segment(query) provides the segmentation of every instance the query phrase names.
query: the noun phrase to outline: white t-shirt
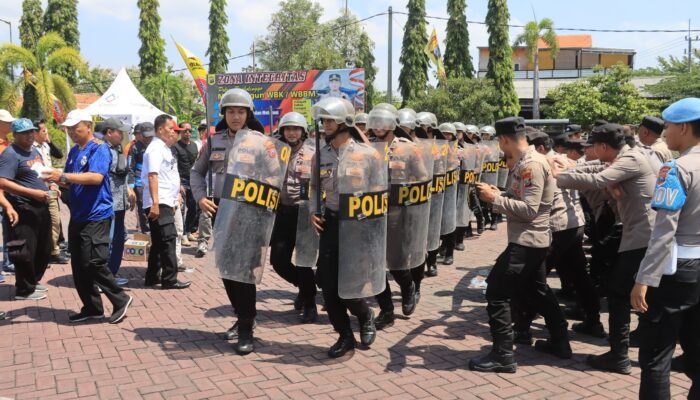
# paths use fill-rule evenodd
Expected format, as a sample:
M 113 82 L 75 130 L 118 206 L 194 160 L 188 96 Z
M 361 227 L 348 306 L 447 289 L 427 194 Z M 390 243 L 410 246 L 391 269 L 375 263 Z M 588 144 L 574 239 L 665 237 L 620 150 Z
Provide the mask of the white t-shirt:
M 172 207 L 176 206 L 180 188 L 180 178 L 177 166 L 177 160 L 173 155 L 171 150 L 163 141 L 155 136 L 143 155 L 143 165 L 141 176 L 143 187 L 143 209 L 148 208 L 152 206 L 153 201 L 151 197 L 148 178 L 149 173 L 157 173 L 158 179 L 158 196 L 159 204 L 164 204 Z

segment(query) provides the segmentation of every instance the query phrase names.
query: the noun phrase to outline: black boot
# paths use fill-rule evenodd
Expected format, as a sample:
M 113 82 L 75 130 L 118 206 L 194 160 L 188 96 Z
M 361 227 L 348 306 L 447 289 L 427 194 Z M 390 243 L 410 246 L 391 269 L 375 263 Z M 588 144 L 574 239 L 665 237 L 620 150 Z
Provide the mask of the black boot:
M 294 301 L 294 310 L 297 311 L 301 311 L 303 308 L 303 299 L 301 298 L 301 294 L 297 294 L 297 295 Z
M 570 359 L 572 356 L 572 350 L 568 339 L 560 339 L 558 340 L 548 339 L 546 340 L 537 340 L 535 343 L 535 349 L 541 352 L 547 353 L 563 359 Z
M 238 334 L 238 343 L 236 349 L 237 353 L 241 355 L 245 355 L 250 353 L 254 351 L 253 327 L 254 321 L 253 319 L 239 319 Z
M 455 244 L 455 248 L 454 249 L 458 251 L 464 251 L 465 249 L 465 248 L 464 244 L 460 242 Z
M 239 323 L 240 322 L 236 321 L 233 326 L 226 331 L 223 335 L 224 339 L 228 341 L 231 341 L 238 338 L 238 331 Z M 254 331 L 256 327 L 256 323 L 254 320 L 253 325 L 253 331 Z
M 487 355 L 469 361 L 469 369 L 473 371 L 486 372 L 511 373 L 515 373 L 517 369 L 517 364 L 514 357 L 512 336 L 504 336 L 503 338 L 494 338 L 494 344 L 491 351 Z
M 382 330 L 385 328 L 393 326 L 395 319 L 395 315 L 393 311 L 382 311 L 378 315 L 375 320 L 375 326 L 376 330 Z
M 315 305 L 313 306 L 304 308 L 304 310 L 301 319 L 301 323 L 306 324 L 314 323 L 317 321 L 318 315 L 317 309 Z
M 532 335 L 530 331 L 521 331 L 515 330 L 514 333 L 514 343 L 519 344 L 530 346 L 534 345 L 533 344 L 533 339 Z
M 340 337 L 333 346 L 332 345 L 327 354 L 331 358 L 338 358 L 343 356 L 349 351 L 355 348 L 356 342 L 354 336 L 351 331 L 347 333 L 341 333 Z
M 592 367 L 599 370 L 607 371 L 627 375 L 631 374 L 631 363 L 629 358 L 614 354 L 611 350 L 608 352 L 598 356 L 590 355 L 587 358 L 587 363 Z
M 477 234 L 482 235 L 484 231 L 484 224 L 483 220 L 477 220 Z
M 607 338 L 607 334 L 602 324 L 599 319 L 590 319 L 584 321 L 580 323 L 573 324 L 572 329 L 575 332 L 599 338 Z
M 473 230 L 470 222 L 466 229 L 464 237 L 466 238 L 470 238 L 474 236 Z
M 402 291 L 402 311 L 403 315 L 408 316 L 414 313 L 417 305 L 415 285 L 412 281 L 409 291 L 405 295 Z
M 369 346 L 373 343 L 376 338 L 376 331 L 374 311 L 370 308 L 368 317 L 365 321 L 361 322 L 360 326 L 361 344 L 365 346 Z
M 425 273 L 425 276 L 429 277 L 433 277 L 437 276 L 437 269 L 436 265 L 428 265 L 427 270 Z

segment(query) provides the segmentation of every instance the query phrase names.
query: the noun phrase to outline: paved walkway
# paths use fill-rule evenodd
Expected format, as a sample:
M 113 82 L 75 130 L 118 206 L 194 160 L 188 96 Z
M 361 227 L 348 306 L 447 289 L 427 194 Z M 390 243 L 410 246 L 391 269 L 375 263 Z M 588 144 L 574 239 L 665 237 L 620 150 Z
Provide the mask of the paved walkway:
M 233 322 L 233 313 L 216 272 L 212 268 L 213 256 L 195 260 L 192 248 L 185 248 L 185 262 L 197 269 L 183 278 L 194 281 L 190 290 L 166 291 L 143 289 L 144 264 L 125 262 L 121 273 L 132 280 L 127 287 L 136 300 L 127 317 L 119 326 L 105 323 L 68 324 L 68 314 L 79 309 L 79 300 L 73 287 L 70 266 L 51 266 L 44 280 L 50 286 L 49 298 L 39 302 L 12 301 L 14 277 L 7 276 L 7 283 L 0 285 L 0 307 L 9 313 L 9 319 L 0 323 L 0 397 L 23 399 L 61 399 L 84 398 L 115 399 L 241 399 L 245 398 L 296 399 L 382 399 L 393 398 L 486 399 L 519 398 L 525 399 L 636 398 L 640 372 L 636 364 L 630 377 L 589 370 L 584 361 L 586 354 L 606 351 L 606 341 L 572 334 L 574 358 L 566 361 L 544 356 L 529 348 L 517 348 L 519 368 L 516 374 L 484 374 L 467 371 L 467 360 L 487 350 L 490 342 L 482 290 L 469 287 L 472 279 L 485 272 L 505 244 L 505 225 L 496 232 L 486 232 L 482 237 L 465 242 L 468 252 L 456 252 L 456 265 L 440 267 L 438 277 L 424 280 L 420 305 L 415 314 L 380 332 L 371 349 L 360 349 L 340 360 L 329 360 L 325 353 L 336 338 L 324 312 L 316 325 L 300 325 L 292 304 L 296 291 L 268 268 L 258 292 L 258 327 L 256 331 L 256 352 L 244 357 L 236 355 L 231 345 L 219 337 Z M 675 398 L 685 398 L 690 382 L 684 375 L 673 374 L 672 388 Z M 535 324 L 535 336 L 545 337 L 542 319 Z M 395 301 L 399 303 L 398 288 L 393 284 Z M 128 226 L 136 225 L 130 212 Z

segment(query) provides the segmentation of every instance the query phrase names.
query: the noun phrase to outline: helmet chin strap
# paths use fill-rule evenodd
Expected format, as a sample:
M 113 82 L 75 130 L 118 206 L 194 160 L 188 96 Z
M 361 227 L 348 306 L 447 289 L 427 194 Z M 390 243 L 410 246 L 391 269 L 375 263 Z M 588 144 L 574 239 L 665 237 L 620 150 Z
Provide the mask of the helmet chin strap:
M 327 144 L 331 144 L 332 140 L 336 138 L 338 134 L 342 133 L 348 130 L 348 128 L 344 126 L 336 129 L 333 133 L 329 134 L 327 133 L 325 136 L 325 140 Z

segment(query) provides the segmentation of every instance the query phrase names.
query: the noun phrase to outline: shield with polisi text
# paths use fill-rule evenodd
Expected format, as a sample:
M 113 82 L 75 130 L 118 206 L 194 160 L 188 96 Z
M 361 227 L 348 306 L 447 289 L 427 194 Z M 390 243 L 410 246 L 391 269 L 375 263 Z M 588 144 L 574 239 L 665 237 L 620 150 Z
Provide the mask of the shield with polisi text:
M 468 226 L 473 213 L 472 213 L 468 198 L 469 190 L 476 184 L 478 173 L 478 156 L 477 147 L 472 144 L 466 144 L 460 150 L 460 178 L 457 193 L 457 226 L 462 227 Z
M 427 248 L 428 251 L 436 250 L 440 244 L 440 238 L 445 187 L 448 147 L 448 142 L 444 140 L 435 139 L 432 148 L 432 152 L 434 160 L 433 177 L 431 188 L 432 194 L 430 202 L 430 213 L 428 233 Z
M 480 182 L 486 183 L 492 185 L 498 185 L 498 176 L 500 156 L 498 141 L 492 140 L 484 140 L 478 144 L 482 157 L 482 166 L 480 178 Z
M 295 244 L 293 264 L 299 267 L 315 267 L 318 256 L 319 244 L 320 238 L 313 228 L 310 222 L 310 216 L 317 211 L 311 209 L 312 205 L 310 197 L 310 183 L 312 171 L 312 164 L 315 153 L 315 143 L 314 139 L 307 139 L 304 143 L 296 160 L 295 165 L 289 165 L 288 168 L 294 168 L 300 175 L 301 179 L 299 208 L 297 220 L 296 239 Z

